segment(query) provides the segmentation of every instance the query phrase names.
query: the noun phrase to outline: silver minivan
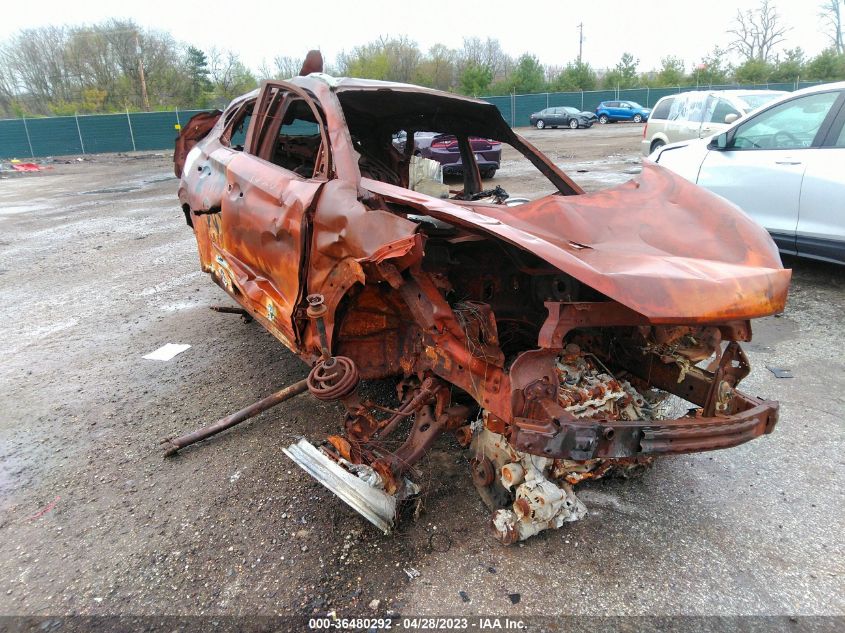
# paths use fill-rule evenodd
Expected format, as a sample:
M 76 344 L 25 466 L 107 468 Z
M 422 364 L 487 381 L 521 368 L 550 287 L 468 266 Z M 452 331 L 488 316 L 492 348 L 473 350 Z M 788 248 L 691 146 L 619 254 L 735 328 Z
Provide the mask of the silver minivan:
M 643 155 L 647 155 L 666 144 L 690 139 L 707 137 L 719 133 L 740 117 L 786 94 L 784 91 L 762 90 L 710 90 L 706 91 L 690 91 L 664 97 L 657 102 L 645 127 L 641 145 Z

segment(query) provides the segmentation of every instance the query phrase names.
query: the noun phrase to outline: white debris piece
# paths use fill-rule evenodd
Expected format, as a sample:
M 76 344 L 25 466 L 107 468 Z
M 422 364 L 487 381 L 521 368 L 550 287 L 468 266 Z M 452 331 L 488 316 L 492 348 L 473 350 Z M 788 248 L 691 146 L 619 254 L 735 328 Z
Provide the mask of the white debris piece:
M 169 343 L 148 354 L 143 356 L 143 359 L 163 361 L 168 361 L 177 355 L 185 351 L 192 346 L 189 344 L 180 344 Z
M 435 197 L 441 198 L 448 197 L 448 186 L 443 184 L 443 177 L 442 166 L 439 162 L 416 155 L 411 157 L 409 168 L 409 189 Z

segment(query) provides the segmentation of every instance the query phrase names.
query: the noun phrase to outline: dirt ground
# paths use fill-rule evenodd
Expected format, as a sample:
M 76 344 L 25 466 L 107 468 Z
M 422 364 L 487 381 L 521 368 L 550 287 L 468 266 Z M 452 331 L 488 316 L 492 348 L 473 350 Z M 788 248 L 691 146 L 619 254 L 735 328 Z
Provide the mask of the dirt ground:
M 753 367 L 744 390 L 782 402 L 781 420 L 774 434 L 730 450 L 663 459 L 640 480 L 588 483 L 576 489 L 590 511 L 586 519 L 512 547 L 500 546 L 486 531 L 488 512 L 474 492 L 463 452 L 451 439 L 438 440 L 422 467 L 428 478 L 422 516 L 385 538 L 288 460 L 280 449 L 303 435 L 315 441 L 338 429 L 339 409 L 302 396 L 171 460 L 163 460 L 158 440 L 215 420 L 305 375 L 307 368 L 259 326 L 207 308 L 232 302 L 199 270 L 195 242 L 176 201 L 176 184 L 168 155 L 98 156 L 87 162 L 54 163 L 48 171 L 0 179 L 0 412 L 0 614 L 326 614 L 420 614 L 744 615 L 845 613 L 843 414 L 845 410 L 845 275 L 842 268 L 789 259 L 795 277 L 786 314 L 755 323 L 755 341 L 746 347 Z M 589 191 L 624 182 L 638 171 L 641 126 L 615 125 L 583 130 L 524 130 L 525 134 Z M 167 342 L 189 344 L 193 347 L 166 363 L 141 358 Z M 504 169 L 493 181 L 517 195 L 532 192 Z M 777 379 L 765 366 L 791 368 L 794 379 Z

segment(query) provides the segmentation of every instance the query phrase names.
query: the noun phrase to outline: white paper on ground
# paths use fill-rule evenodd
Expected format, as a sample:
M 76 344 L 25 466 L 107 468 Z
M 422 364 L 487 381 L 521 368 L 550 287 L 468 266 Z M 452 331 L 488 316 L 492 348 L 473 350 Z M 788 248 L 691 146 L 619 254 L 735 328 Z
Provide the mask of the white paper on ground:
M 191 347 L 191 344 L 178 344 L 168 343 L 149 354 L 143 356 L 144 359 L 166 361 L 170 360 L 177 355 Z

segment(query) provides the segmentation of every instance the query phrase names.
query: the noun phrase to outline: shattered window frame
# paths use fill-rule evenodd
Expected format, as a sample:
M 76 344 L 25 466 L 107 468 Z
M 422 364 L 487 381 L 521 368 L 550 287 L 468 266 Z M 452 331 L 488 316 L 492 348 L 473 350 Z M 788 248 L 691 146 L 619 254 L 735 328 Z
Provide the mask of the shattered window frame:
M 254 111 L 257 101 L 257 97 L 243 101 L 241 105 L 234 109 L 228 116 L 224 113 L 224 130 L 220 137 L 220 145 L 236 151 L 247 151 L 247 142 L 254 117 Z M 244 131 L 245 138 L 243 145 L 237 146 L 233 146 L 231 142 L 236 130 L 243 124 L 244 120 L 247 116 L 251 117 Z
M 301 179 L 324 181 L 332 178 L 332 152 L 325 117 L 317 99 L 306 91 L 292 84 L 286 82 L 268 81 L 263 84 L 258 96 L 257 112 L 253 112 L 252 137 L 247 139 L 252 154 L 258 159 Z M 289 110 L 297 101 L 302 101 L 308 106 L 320 132 L 320 144 L 316 152 L 314 169 L 311 175 L 305 176 L 275 162 L 271 159 L 279 137 L 279 131 Z

